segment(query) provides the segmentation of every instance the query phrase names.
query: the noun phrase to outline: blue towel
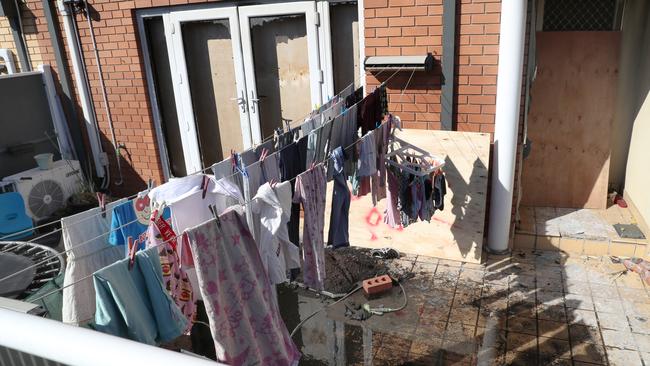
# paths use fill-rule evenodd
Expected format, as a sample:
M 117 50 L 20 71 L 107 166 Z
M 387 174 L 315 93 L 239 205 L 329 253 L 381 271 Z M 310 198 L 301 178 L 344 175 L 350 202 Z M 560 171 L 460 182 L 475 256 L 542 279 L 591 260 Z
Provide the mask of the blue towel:
M 121 260 L 94 273 L 93 278 L 96 294 L 95 328 L 105 333 L 118 336 L 140 342 L 153 345 L 172 340 L 181 335 L 188 325 L 187 320 L 181 311 L 163 287 L 161 266 L 157 246 L 137 253 L 134 267 L 129 271 L 128 266 L 128 259 Z

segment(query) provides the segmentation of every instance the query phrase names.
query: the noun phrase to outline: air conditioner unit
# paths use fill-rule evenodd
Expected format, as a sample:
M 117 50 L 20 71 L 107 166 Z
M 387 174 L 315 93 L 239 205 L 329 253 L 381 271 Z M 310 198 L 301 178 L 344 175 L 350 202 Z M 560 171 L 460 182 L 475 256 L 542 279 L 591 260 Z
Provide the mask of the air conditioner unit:
M 9 176 L 4 178 L 3 182 L 13 183 L 16 191 L 20 193 L 24 200 L 28 215 L 35 220 L 39 220 L 50 217 L 53 213 L 65 206 L 68 198 L 75 193 L 79 192 L 82 188 L 83 178 L 79 163 L 77 160 L 60 160 L 53 163 L 53 167 L 48 170 L 43 170 L 36 168 Z

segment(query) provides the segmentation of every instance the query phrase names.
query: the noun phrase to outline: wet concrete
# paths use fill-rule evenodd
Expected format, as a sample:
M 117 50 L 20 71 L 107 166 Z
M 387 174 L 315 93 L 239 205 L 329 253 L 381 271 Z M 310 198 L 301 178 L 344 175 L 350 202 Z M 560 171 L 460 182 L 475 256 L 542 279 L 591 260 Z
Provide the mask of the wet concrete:
M 571 257 L 555 252 L 521 252 L 512 256 L 490 257 L 481 265 L 418 257 L 382 261 L 388 272 L 412 273 L 412 277 L 402 281 L 409 302 L 404 310 L 379 316 L 375 315 L 364 321 L 352 320 L 347 310 L 368 303 L 373 307 L 397 307 L 402 304 L 404 294 L 399 287 L 376 299 L 368 300 L 359 292 L 330 307 L 305 323 L 293 338 L 303 354 L 301 365 L 567 365 L 577 364 L 626 365 L 650 365 L 650 291 L 633 273 L 615 278 L 610 274 L 620 269 L 605 257 Z M 290 332 L 304 318 L 334 300 L 294 286 L 279 286 L 280 310 Z

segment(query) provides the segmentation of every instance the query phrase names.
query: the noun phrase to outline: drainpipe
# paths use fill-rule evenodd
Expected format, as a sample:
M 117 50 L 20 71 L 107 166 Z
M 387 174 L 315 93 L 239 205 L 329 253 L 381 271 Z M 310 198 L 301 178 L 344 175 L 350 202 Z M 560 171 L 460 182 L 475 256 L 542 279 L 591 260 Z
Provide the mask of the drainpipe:
M 443 84 L 441 88 L 441 124 L 442 130 L 452 131 L 456 130 L 456 124 L 453 119 L 454 113 L 454 94 L 455 72 L 455 64 L 456 24 L 456 18 L 457 14 L 456 7 L 456 0 L 444 0 L 443 11 L 443 47 L 442 64 Z
M 94 53 L 98 74 L 100 86 L 102 93 L 106 116 L 111 134 L 111 138 L 112 144 L 116 157 L 117 168 L 119 176 L 119 179 L 113 183 L 117 186 L 123 185 L 123 180 L 121 164 L 121 155 L 119 145 L 117 144 L 115 132 L 107 94 L 105 80 L 104 82 L 103 72 L 100 59 L 93 26 L 88 1 L 85 1 L 84 4 L 87 21 L 93 46 Z M 111 183 L 108 181 L 107 185 Z
M 526 23 L 527 0 L 502 0 L 501 15 L 496 107 L 491 189 L 490 210 L 488 237 L 488 250 L 493 253 L 504 253 L 508 252 L 512 211 L 513 192 L 521 92 Z
M 83 61 L 78 41 L 78 36 L 74 27 L 74 14 L 68 5 L 64 4 L 64 0 L 57 0 L 57 6 L 63 18 L 64 31 L 65 33 L 72 64 L 75 82 L 80 101 L 84 121 L 93 157 L 97 177 L 104 178 L 108 163 L 106 154 L 103 152 L 97 122 L 95 118 L 94 110 L 91 99 L 86 75 L 84 71 L 85 65 Z
M 50 0 L 42 0 L 42 4 L 48 28 L 52 48 L 55 58 L 58 77 L 62 91 L 65 97 L 62 99 L 65 104 L 66 118 L 67 116 L 69 130 L 73 140 L 76 153 L 85 176 L 89 177 L 91 175 L 87 168 L 86 155 L 84 152 L 83 137 L 79 127 L 78 116 L 70 83 L 70 77 L 68 68 L 62 49 L 61 41 L 59 37 L 60 31 L 55 11 L 52 7 Z
M 20 62 L 20 66 L 21 72 L 27 72 L 32 71 L 31 64 L 25 41 L 23 28 L 22 23 L 20 6 L 17 0 L 13 0 L 15 8 L 15 14 L 7 14 L 8 22 L 9 20 L 11 30 L 15 45 L 19 58 Z

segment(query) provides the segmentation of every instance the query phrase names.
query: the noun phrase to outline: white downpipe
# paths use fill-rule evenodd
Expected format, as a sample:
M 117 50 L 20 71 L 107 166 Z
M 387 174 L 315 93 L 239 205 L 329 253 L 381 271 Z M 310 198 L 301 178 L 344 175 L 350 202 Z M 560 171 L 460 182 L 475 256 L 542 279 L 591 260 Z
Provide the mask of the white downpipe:
M 73 326 L 49 319 L 0 308 L 0 323 L 2 327 L 0 334 L 0 345 L 68 365 L 91 365 L 98 366 L 129 365 L 138 365 L 177 366 L 181 365 L 194 366 L 223 365 L 223 364 L 183 354 L 109 335 L 100 332 Z
M 519 118 L 526 24 L 527 0 L 503 0 L 501 6 L 501 15 L 496 106 L 494 144 L 492 167 L 492 172 L 489 226 L 488 235 L 488 249 L 494 253 L 506 252 L 508 248 L 512 210 L 513 192 Z
M 99 132 L 89 91 L 87 79 L 83 71 L 84 65 L 73 28 L 73 24 L 74 20 L 67 7 L 62 0 L 57 0 L 57 6 L 63 18 L 64 29 L 72 63 L 75 82 L 80 101 L 86 129 L 90 144 L 97 176 L 102 179 L 105 174 L 106 159 L 103 158 L 104 154 L 99 136 Z

